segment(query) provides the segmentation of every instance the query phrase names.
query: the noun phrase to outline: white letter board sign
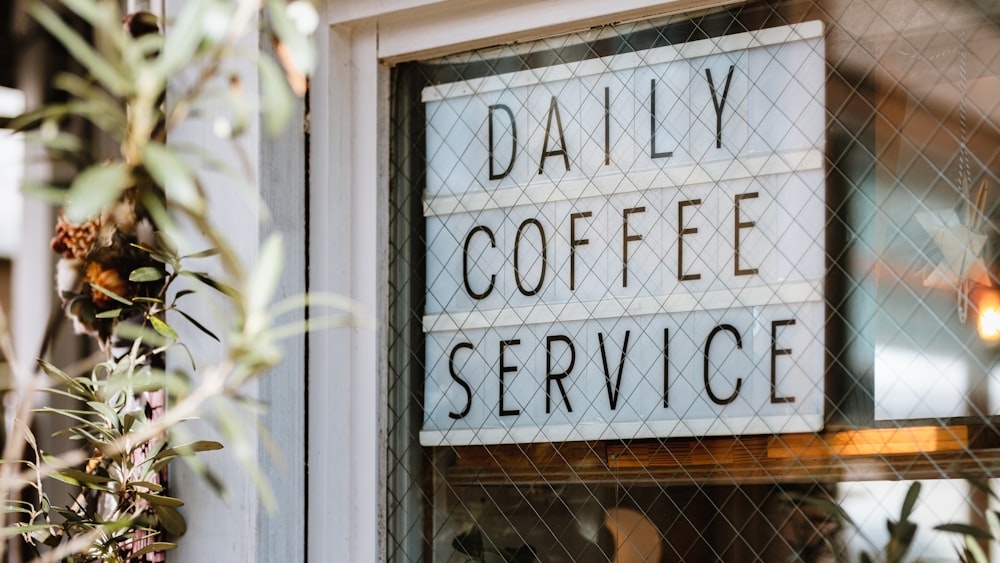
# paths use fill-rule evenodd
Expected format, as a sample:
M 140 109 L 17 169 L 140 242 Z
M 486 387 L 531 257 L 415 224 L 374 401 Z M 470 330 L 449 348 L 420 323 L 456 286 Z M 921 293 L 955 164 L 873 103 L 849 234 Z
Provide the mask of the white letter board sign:
M 815 431 L 823 425 L 825 214 L 824 136 L 824 48 L 822 23 L 808 22 L 427 87 L 421 92 L 426 111 L 426 264 L 424 421 L 420 439 L 423 445 L 466 445 Z

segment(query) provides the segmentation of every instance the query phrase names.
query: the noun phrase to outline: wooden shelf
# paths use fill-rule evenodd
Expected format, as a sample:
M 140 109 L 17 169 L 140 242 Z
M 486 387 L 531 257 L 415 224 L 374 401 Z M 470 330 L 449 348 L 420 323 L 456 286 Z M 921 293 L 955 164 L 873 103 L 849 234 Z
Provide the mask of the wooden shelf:
M 848 481 L 978 477 L 984 478 L 1000 476 L 1000 449 L 994 444 L 985 444 L 969 426 L 928 426 L 904 428 L 849 430 L 819 433 L 692 439 L 646 440 L 629 443 L 613 442 L 586 442 L 454 447 L 454 461 L 448 471 L 448 480 L 454 484 L 508 485 L 512 484 L 604 482 L 676 484 L 769 484 Z

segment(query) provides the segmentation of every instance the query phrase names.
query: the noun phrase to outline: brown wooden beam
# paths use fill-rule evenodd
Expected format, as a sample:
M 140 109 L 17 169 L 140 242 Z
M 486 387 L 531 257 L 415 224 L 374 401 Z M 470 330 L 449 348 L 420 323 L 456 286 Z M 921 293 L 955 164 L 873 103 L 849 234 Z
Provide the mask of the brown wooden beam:
M 631 443 L 593 442 L 455 447 L 455 460 L 446 474 L 453 484 L 503 485 L 566 482 L 601 482 L 679 484 L 783 484 L 787 483 L 977 477 L 986 478 L 1000 475 L 1000 448 L 972 448 L 969 428 L 965 426 L 927 427 L 852 430 L 821 433 L 691 439 L 649 440 Z

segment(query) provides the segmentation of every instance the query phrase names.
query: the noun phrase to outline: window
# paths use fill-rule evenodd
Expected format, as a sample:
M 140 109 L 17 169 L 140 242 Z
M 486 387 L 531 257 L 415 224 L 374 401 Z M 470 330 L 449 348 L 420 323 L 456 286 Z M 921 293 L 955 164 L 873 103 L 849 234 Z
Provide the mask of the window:
M 988 504 L 955 476 L 993 477 L 980 468 L 993 457 L 997 346 L 988 324 L 997 293 L 997 99 L 997 15 L 973 4 L 942 5 L 892 0 L 875 9 L 867 3 L 817 0 L 743 5 L 676 17 L 601 27 L 574 34 L 398 65 L 393 75 L 389 377 L 389 559 L 457 562 L 484 551 L 526 554 L 527 546 L 544 561 L 710 560 L 816 560 L 836 546 L 853 553 L 880 548 L 884 517 L 898 511 L 901 480 L 930 479 L 921 502 L 940 506 L 928 519 L 976 521 Z M 949 536 L 928 534 L 920 539 L 928 556 L 952 556 Z M 861 523 L 856 530 L 809 498 L 836 501 Z

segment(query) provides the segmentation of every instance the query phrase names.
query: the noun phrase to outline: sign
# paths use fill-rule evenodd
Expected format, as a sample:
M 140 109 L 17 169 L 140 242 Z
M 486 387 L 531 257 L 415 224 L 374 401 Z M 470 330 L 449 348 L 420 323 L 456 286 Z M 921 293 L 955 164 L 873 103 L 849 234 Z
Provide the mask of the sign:
M 422 95 L 427 117 L 425 367 L 423 445 L 458 445 L 811 431 L 823 425 L 825 221 L 823 27 L 811 22 L 427 87 Z

